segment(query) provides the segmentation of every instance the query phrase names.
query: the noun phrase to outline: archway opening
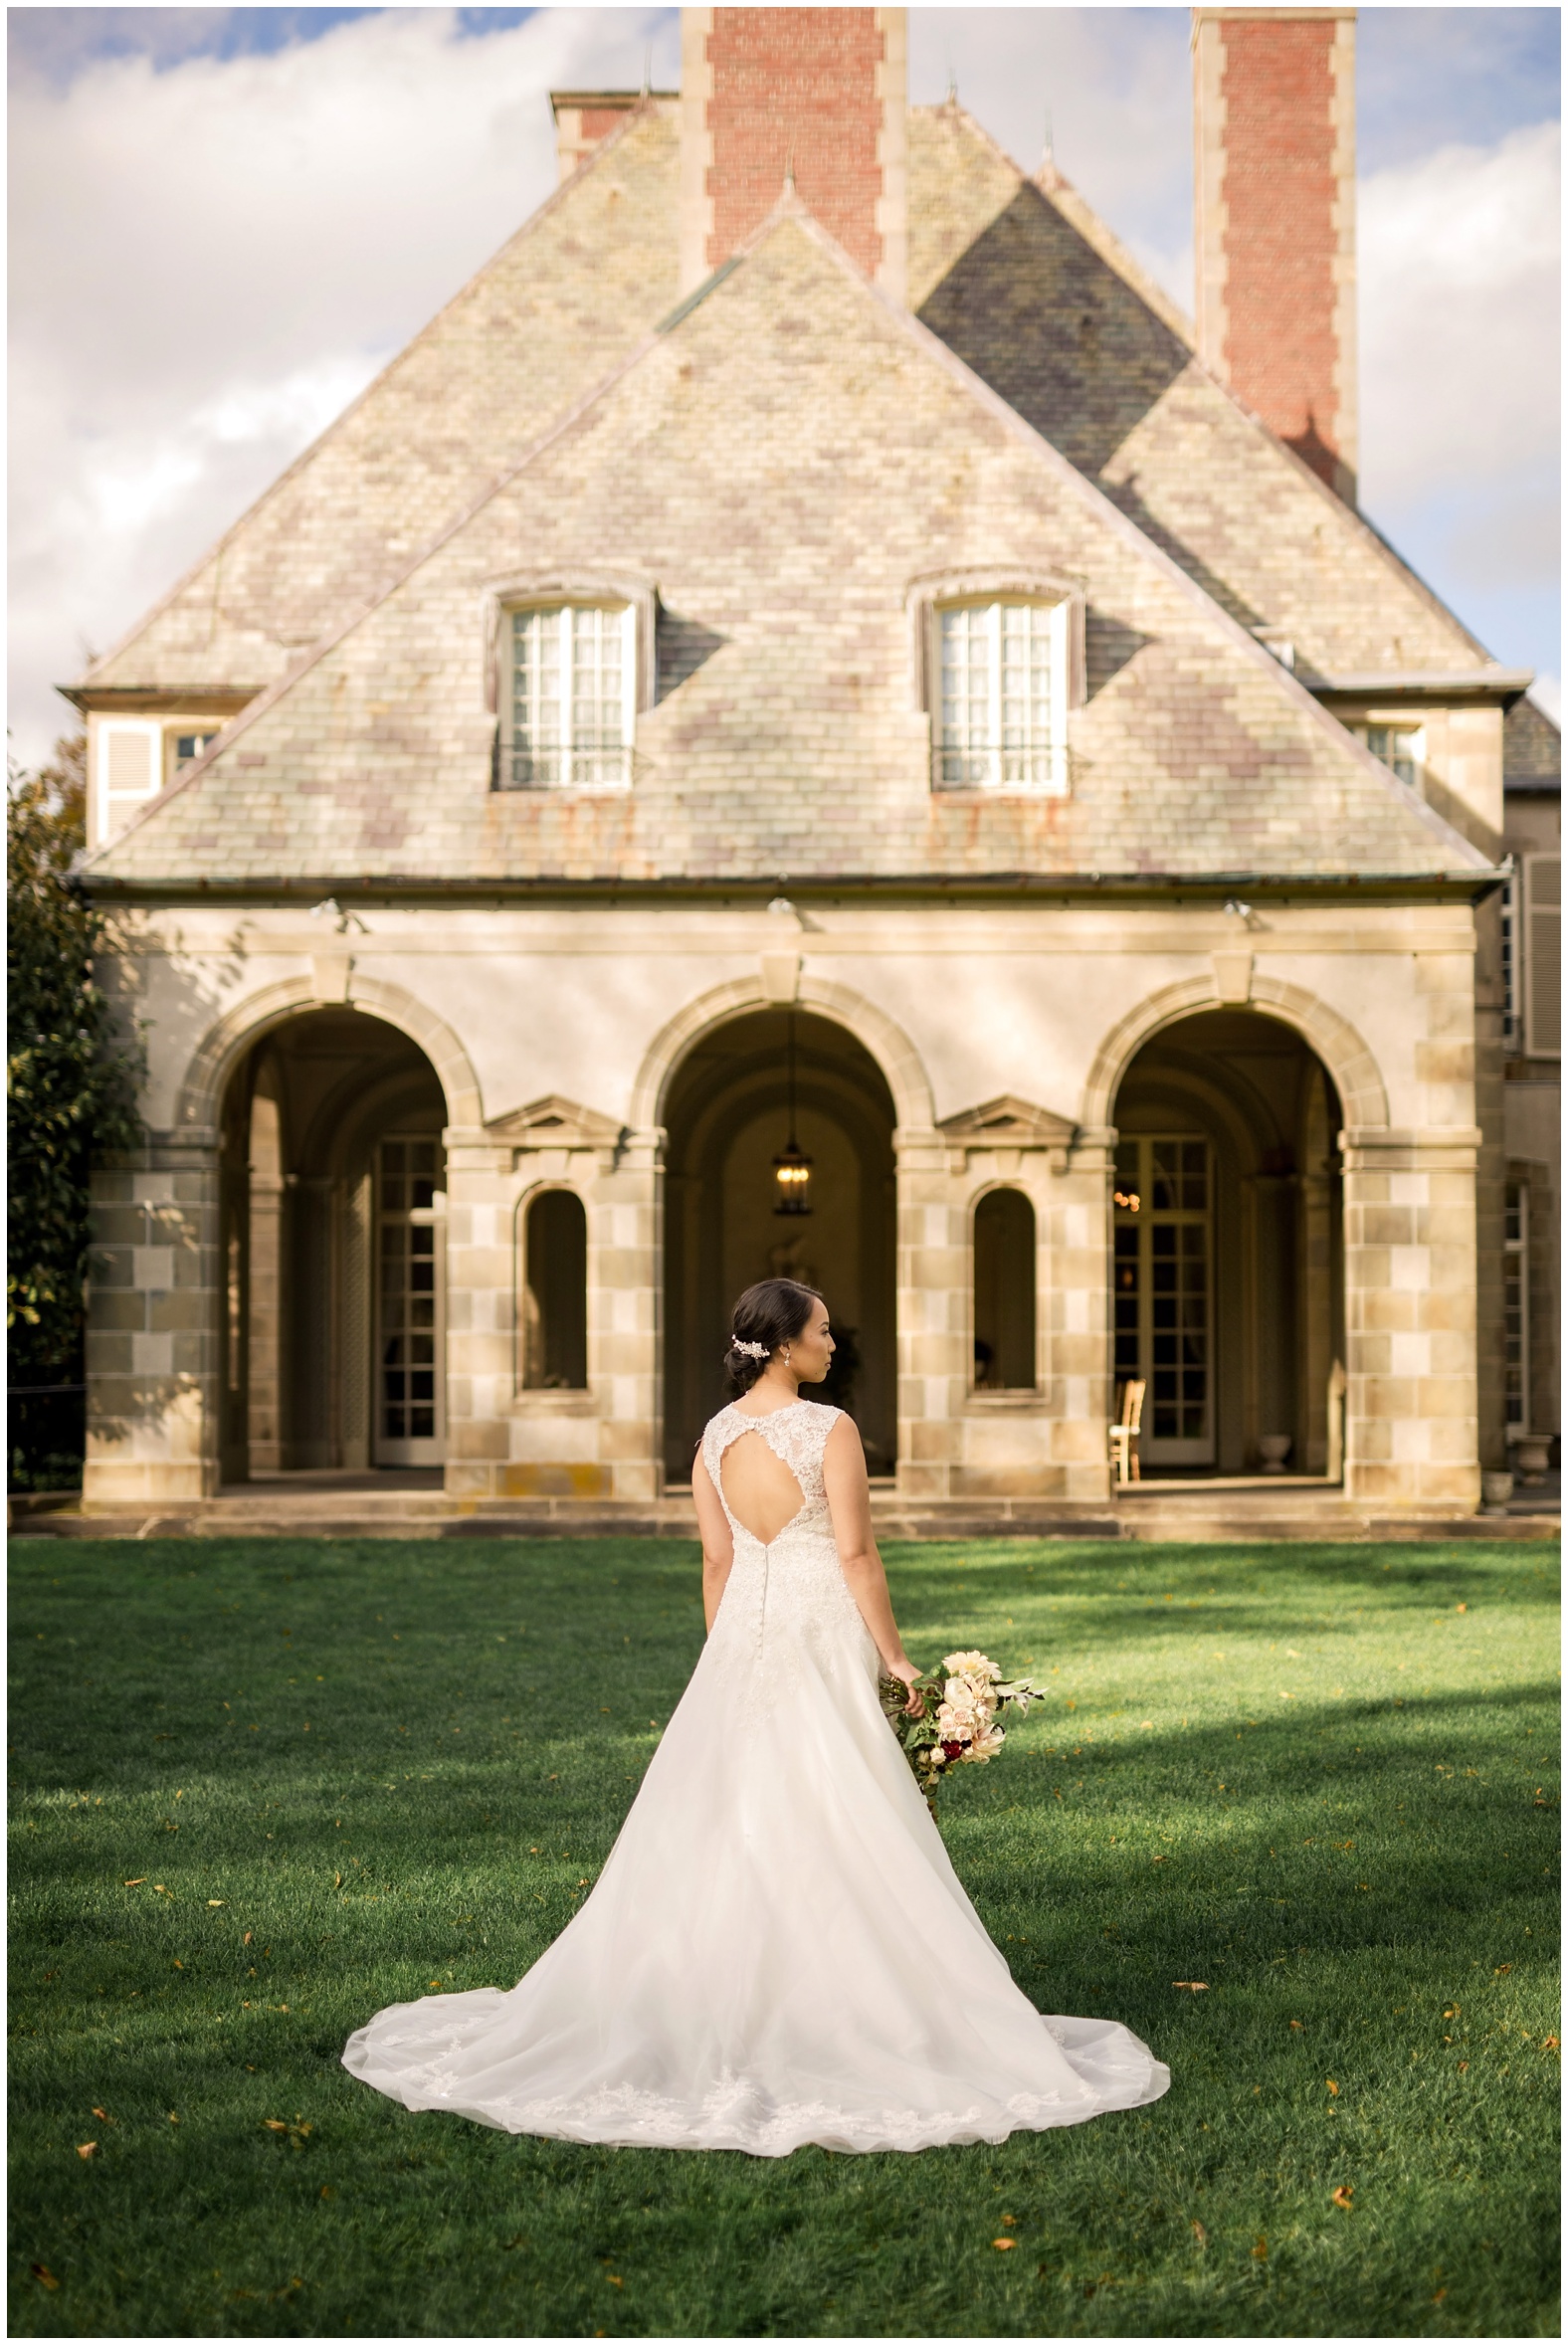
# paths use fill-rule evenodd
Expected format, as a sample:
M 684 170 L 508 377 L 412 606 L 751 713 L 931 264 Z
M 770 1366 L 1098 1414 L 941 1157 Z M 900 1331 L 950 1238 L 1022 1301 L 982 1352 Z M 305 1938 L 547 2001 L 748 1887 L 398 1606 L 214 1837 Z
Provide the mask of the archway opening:
M 1163 1031 L 1138 1051 L 1121 1080 L 1114 1105 L 1113 1335 L 1116 1408 L 1129 1379 L 1145 1384 L 1139 1449 L 1145 1474 L 1338 1473 L 1342 1458 L 1344 1291 L 1338 1095 L 1327 1069 L 1292 1027 L 1251 1009 L 1198 1012 Z
M 219 1335 L 220 1461 L 225 1481 L 291 1471 L 417 1470 L 438 1481 L 445 1453 L 445 1096 L 433 1066 L 416 1044 L 385 1022 L 346 1007 L 302 1011 L 269 1032 L 248 1052 L 230 1076 L 223 1103 L 220 1223 L 223 1280 Z
M 665 1350 L 666 1472 L 673 1483 L 686 1480 L 702 1426 L 724 1399 L 721 1365 L 732 1301 L 750 1282 L 771 1275 L 796 1276 L 825 1294 L 839 1344 L 833 1378 L 807 1393 L 846 1408 L 857 1422 L 873 1473 L 892 1472 L 896 1443 L 894 1324 L 894 1104 L 884 1076 L 870 1053 L 846 1029 L 808 1012 L 776 1009 L 743 1014 L 704 1035 L 675 1073 L 666 1104 Z M 795 1138 L 810 1163 L 809 1214 L 777 1212 L 784 1195 L 775 1160 L 785 1151 L 790 1125 L 792 1041 Z

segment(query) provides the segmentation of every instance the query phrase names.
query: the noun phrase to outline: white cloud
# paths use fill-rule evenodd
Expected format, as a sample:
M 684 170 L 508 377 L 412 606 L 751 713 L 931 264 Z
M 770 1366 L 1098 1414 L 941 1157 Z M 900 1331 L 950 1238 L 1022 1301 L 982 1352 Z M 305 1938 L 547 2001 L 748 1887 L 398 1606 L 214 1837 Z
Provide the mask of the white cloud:
M 677 76 L 675 22 L 668 9 L 544 9 L 516 28 L 464 39 L 453 11 L 394 10 L 341 24 L 315 41 L 263 55 L 188 58 L 159 68 L 143 54 L 93 59 L 67 77 L 22 71 L 10 93 L 12 725 L 14 751 L 35 759 L 71 717 L 52 689 L 138 617 L 533 210 L 556 182 L 548 88 L 640 82 L 651 43 L 656 80 Z
M 1381 506 L 1395 506 L 1459 479 L 1505 482 L 1556 453 L 1559 429 L 1560 132 L 1555 122 L 1514 129 L 1489 148 L 1449 146 L 1412 164 L 1374 174 L 1359 190 L 1363 489 Z
M 265 55 L 81 56 L 72 29 L 108 12 L 60 10 L 69 53 L 15 73 L 11 93 L 12 702 L 15 748 L 36 758 L 71 715 L 51 690 L 143 612 L 546 196 L 555 179 L 548 88 L 637 84 L 651 43 L 656 83 L 679 79 L 677 17 L 667 8 L 540 9 L 520 26 L 469 40 L 452 11 L 391 9 Z M 1555 573 L 1557 136 L 1543 124 L 1374 173 L 1361 184 L 1363 493 L 1377 518 L 1503 657 L 1557 665 L 1544 613 Z M 1157 279 L 1190 307 L 1191 130 L 1184 8 L 918 8 L 910 11 L 910 97 L 939 100 L 952 69 L 963 100 L 1025 167 L 1037 164 L 1049 118 L 1057 161 Z M 159 38 L 223 11 L 148 14 Z

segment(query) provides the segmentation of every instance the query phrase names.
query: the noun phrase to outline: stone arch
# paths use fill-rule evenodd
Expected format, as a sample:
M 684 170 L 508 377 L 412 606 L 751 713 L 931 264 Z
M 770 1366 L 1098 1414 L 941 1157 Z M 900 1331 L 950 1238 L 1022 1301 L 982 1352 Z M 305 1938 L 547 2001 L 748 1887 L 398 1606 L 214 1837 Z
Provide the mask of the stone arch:
M 1386 1088 L 1372 1050 L 1349 1022 L 1308 990 L 1272 975 L 1255 972 L 1246 1002 L 1223 1002 L 1212 976 L 1189 977 L 1160 989 L 1127 1013 L 1100 1041 L 1085 1083 L 1080 1125 L 1087 1131 L 1102 1131 L 1109 1125 L 1119 1085 L 1138 1051 L 1158 1033 L 1195 1013 L 1225 1007 L 1260 1009 L 1295 1030 L 1326 1066 L 1339 1097 L 1347 1130 L 1386 1129 L 1390 1123 Z
M 483 1125 L 482 1093 L 473 1065 L 453 1029 L 404 988 L 380 978 L 351 975 L 342 995 L 327 999 L 304 974 L 266 987 L 225 1013 L 212 1027 L 192 1057 L 179 1090 L 174 1129 L 181 1138 L 215 1134 L 227 1081 L 243 1055 L 268 1033 L 302 1011 L 333 1007 L 333 999 L 374 1016 L 405 1034 L 428 1057 L 445 1093 L 450 1126 L 473 1128 Z
M 845 1028 L 864 1047 L 882 1071 L 892 1097 L 898 1131 L 931 1129 L 934 1121 L 934 1103 L 928 1077 L 914 1046 L 902 1029 L 867 998 L 846 985 L 802 971 L 794 998 L 783 1002 L 765 991 L 759 978 L 734 979 L 697 997 L 666 1023 L 647 1050 L 634 1086 L 631 1119 L 633 1130 L 647 1131 L 662 1124 L 671 1081 L 687 1053 L 711 1030 L 751 1011 L 794 1007 L 814 1012 Z

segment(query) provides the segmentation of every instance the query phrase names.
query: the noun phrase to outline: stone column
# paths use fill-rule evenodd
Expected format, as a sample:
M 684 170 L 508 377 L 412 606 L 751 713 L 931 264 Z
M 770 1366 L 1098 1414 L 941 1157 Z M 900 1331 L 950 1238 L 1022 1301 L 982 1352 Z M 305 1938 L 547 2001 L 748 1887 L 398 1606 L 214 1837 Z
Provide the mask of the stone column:
M 966 1357 L 968 1249 L 961 1205 L 955 1202 L 947 1139 L 937 1130 L 899 1127 L 893 1134 L 896 1172 L 896 1339 L 898 1450 L 895 1484 L 901 1497 L 947 1498 L 962 1436 L 961 1413 L 973 1363 Z
M 663 1228 L 666 1134 L 662 1126 L 623 1133 L 614 1149 L 601 1155 L 589 1217 L 589 1369 L 591 1385 L 603 1396 L 598 1428 L 598 1457 L 608 1469 L 612 1496 L 626 1500 L 654 1500 L 664 1492 L 663 1320 Z
M 1475 1328 L 1475 1184 L 1479 1129 L 1472 1128 L 1420 1130 L 1348 1129 L 1343 1133 L 1347 1367 L 1345 1491 L 1351 1499 L 1471 1512 L 1479 1501 Z
M 447 1373 L 447 1491 L 477 1501 L 607 1498 L 646 1501 L 662 1494 L 663 1478 L 660 1361 L 662 1131 L 620 1134 L 608 1142 L 568 1109 L 514 1138 L 490 1132 L 448 1131 Z M 528 1198 L 547 1187 L 568 1189 L 582 1201 L 587 1227 L 587 1391 L 524 1389 L 519 1345 L 524 1212 Z
M 1053 1455 L 1062 1467 L 1061 1494 L 1073 1500 L 1106 1500 L 1110 1487 L 1108 1429 L 1115 1402 L 1111 1334 L 1112 1270 L 1112 1183 L 1116 1134 L 1113 1129 L 1079 1130 L 1061 1170 L 1054 1170 L 1050 1182 L 1051 1202 L 1042 1234 L 1048 1244 L 1047 1344 L 1044 1373 L 1053 1422 Z
M 180 1134 L 151 1133 L 144 1148 L 93 1176 L 92 1219 L 95 1248 L 90 1279 L 87 1344 L 87 1446 L 83 1504 L 89 1512 L 118 1505 L 170 1505 L 207 1497 L 218 1485 L 219 1247 L 219 1134 L 211 1129 Z
M 510 1405 L 515 1377 L 515 1298 L 511 1260 L 511 1151 L 482 1129 L 450 1127 L 443 1134 L 447 1180 L 445 1317 L 446 1490 L 458 1496 L 493 1496 L 508 1450 Z

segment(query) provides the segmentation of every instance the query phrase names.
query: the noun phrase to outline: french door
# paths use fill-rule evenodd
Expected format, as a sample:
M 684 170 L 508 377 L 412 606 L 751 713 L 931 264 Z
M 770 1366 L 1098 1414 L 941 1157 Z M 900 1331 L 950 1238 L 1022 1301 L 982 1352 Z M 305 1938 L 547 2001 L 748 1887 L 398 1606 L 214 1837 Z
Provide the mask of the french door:
M 373 1458 L 377 1466 L 425 1466 L 444 1461 L 444 1193 L 441 1189 L 441 1147 L 431 1136 L 395 1135 L 381 1140 L 376 1171 L 376 1306 Z
M 1212 1465 L 1216 1458 L 1213 1278 L 1213 1159 L 1209 1142 L 1201 1137 L 1174 1135 L 1123 1139 L 1116 1149 L 1113 1224 L 1113 1316 L 1116 1393 L 1130 1377 L 1145 1383 L 1139 1452 L 1145 1466 Z

